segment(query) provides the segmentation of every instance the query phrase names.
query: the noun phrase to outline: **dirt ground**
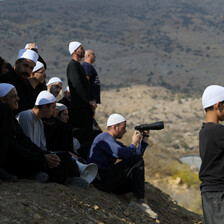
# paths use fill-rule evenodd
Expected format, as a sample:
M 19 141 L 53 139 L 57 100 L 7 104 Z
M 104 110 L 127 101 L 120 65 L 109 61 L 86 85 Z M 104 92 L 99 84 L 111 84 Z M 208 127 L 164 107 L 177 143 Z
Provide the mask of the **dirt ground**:
M 146 182 L 146 197 L 153 210 L 158 213 L 158 220 L 154 220 L 150 218 L 143 212 L 137 208 L 133 208 L 128 207 L 131 194 L 119 196 L 99 191 L 91 185 L 87 190 L 85 190 L 75 186 L 66 186 L 54 183 L 50 183 L 42 184 L 31 181 L 21 180 L 16 183 L 8 183 L 2 182 L 0 185 L 0 224 L 12 224 L 16 223 L 29 224 L 54 224 L 58 223 L 63 224 L 128 224 L 136 223 L 147 224 L 153 223 L 170 224 L 185 224 L 202 223 L 202 217 L 199 215 L 189 211 L 180 206 L 167 195 L 157 188 Z

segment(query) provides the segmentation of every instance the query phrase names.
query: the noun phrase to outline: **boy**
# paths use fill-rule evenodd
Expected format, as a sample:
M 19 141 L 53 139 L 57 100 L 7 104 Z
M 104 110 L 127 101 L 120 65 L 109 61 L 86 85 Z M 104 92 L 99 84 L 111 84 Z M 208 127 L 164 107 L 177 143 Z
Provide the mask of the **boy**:
M 200 155 L 202 162 L 201 167 L 199 173 L 199 177 L 202 182 L 200 186 L 201 191 L 202 195 L 202 202 L 205 224 L 219 224 L 224 223 L 224 205 L 223 201 L 224 195 L 224 126 L 218 123 L 224 120 L 224 87 L 216 85 L 209 85 L 205 90 L 202 96 L 202 103 L 206 113 L 206 119 L 201 128 L 199 135 L 199 147 Z

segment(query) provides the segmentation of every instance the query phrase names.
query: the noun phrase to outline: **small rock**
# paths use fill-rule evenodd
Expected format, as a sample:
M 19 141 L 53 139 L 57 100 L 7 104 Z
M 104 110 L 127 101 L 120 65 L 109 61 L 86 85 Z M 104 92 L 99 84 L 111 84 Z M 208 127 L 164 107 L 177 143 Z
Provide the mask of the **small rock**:
M 100 208 L 96 205 L 93 206 L 94 210 L 98 210 Z
M 124 214 L 125 216 L 129 216 L 130 215 L 128 211 L 124 211 Z
M 41 216 L 37 213 L 35 213 L 33 217 L 35 218 L 33 219 L 41 219 Z

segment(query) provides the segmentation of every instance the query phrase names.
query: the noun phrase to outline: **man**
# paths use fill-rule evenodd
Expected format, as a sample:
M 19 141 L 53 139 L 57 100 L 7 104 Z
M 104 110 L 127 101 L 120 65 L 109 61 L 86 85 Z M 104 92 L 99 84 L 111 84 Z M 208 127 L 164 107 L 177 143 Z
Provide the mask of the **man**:
M 63 83 L 61 79 L 57 77 L 54 77 L 50 79 L 47 84 L 47 91 L 51 93 L 56 97 L 58 96 L 62 88 Z
M 95 69 L 92 64 L 95 62 L 96 58 L 96 57 L 93 51 L 91 50 L 86 50 L 85 53 L 84 63 L 82 64 L 83 68 L 84 66 L 85 74 L 90 83 L 90 86 L 97 104 L 99 104 L 101 103 L 100 96 L 100 81 L 97 73 Z
M 42 150 L 30 140 L 30 138 L 26 137 L 20 127 L 16 119 L 9 119 L 7 128 L 10 128 L 9 135 L 5 141 L 9 142 L 9 146 L 5 148 L 6 150 L 4 153 L 5 157 L 4 166 L 4 170 L 15 175 L 19 178 L 28 178 L 33 177 L 40 182 L 46 182 L 47 180 L 56 182 L 61 183 L 70 183 L 72 184 L 75 171 L 76 171 L 74 164 L 69 154 L 59 154 L 51 153 L 47 151 Z M 4 104 L 10 106 L 11 112 L 18 109 L 18 105 L 19 98 L 16 90 L 14 86 L 10 84 L 6 83 L 0 83 L 0 102 Z
M 72 128 L 71 118 L 70 118 L 72 113 L 71 108 L 72 103 L 71 100 L 71 94 L 69 88 L 69 86 L 67 86 L 64 91 L 64 95 L 62 99 L 57 102 L 63 104 L 67 107 L 68 113 L 69 118 L 67 122 L 69 126 L 71 126 Z
M 28 79 L 30 83 L 30 93 L 34 92 L 33 93 L 33 104 L 34 106 L 37 97 L 40 92 L 47 89 L 46 86 L 46 81 L 45 83 L 46 77 L 46 71 L 43 63 L 37 61 L 36 66 L 35 66 L 31 75 Z
M 46 63 L 40 55 L 38 49 L 37 44 L 35 43 L 28 43 L 25 45 L 25 49 L 29 49 L 34 51 L 39 54 L 37 55 L 39 56 L 37 60 L 39 62 L 43 64 L 44 65 L 44 69 L 47 70 L 47 65 Z M 38 95 L 42 90 L 46 90 L 47 89 L 46 86 L 46 82 L 44 79 L 44 81 L 40 83 L 35 87 L 34 94 L 34 103 Z M 42 74 L 44 74 L 43 72 Z
M 16 114 L 21 111 L 32 108 L 33 106 L 33 94 L 30 94 L 30 85 L 27 79 L 31 74 L 35 66 L 37 61 L 38 55 L 35 51 L 23 49 L 22 48 L 19 52 L 15 65 L 14 71 L 11 71 L 7 73 L 0 76 L 0 83 L 9 83 L 13 85 L 14 85 L 17 90 L 19 98 L 20 98 L 18 110 L 14 111 L 15 113 Z
M 79 128 L 83 133 L 83 139 L 79 139 L 80 143 L 88 142 L 91 138 L 92 129 L 93 123 L 93 111 L 96 107 L 96 103 L 92 94 L 89 83 L 85 76 L 85 72 L 84 69 L 80 63 L 84 56 L 85 52 L 80 42 L 71 42 L 69 45 L 69 51 L 72 56 L 72 60 L 70 62 L 67 67 L 67 79 L 71 95 L 72 104 L 71 109 L 71 116 L 70 116 L 73 128 Z
M 13 182 L 17 181 L 17 177 L 14 175 L 10 174 L 4 170 L 8 150 L 9 150 L 12 132 L 11 126 L 13 118 L 13 116 L 12 112 L 10 108 L 7 104 L 5 104 L 0 101 L 0 140 L 1 144 L 0 151 L 0 182 L 1 180 L 9 182 Z M 0 91 L 0 98 L 5 95 L 6 91 L 7 93 L 9 89 L 9 87 L 5 85 L 5 88 Z
M 126 146 L 121 143 L 116 139 L 121 139 L 126 132 L 126 122 L 125 118 L 121 115 L 117 114 L 111 114 L 107 121 L 107 132 L 102 133 L 97 136 L 93 142 L 90 150 L 89 157 L 86 163 L 96 163 L 98 167 L 98 173 L 99 175 L 95 182 L 95 187 L 103 191 L 110 192 L 117 194 L 122 194 L 127 193 L 132 191 L 134 198 L 129 205 L 135 205 L 143 210 L 152 218 L 157 218 L 157 214 L 153 211 L 151 209 L 148 204 L 145 203 L 144 198 L 144 161 L 142 157 L 146 148 L 148 144 L 149 131 L 145 131 L 143 134 L 143 138 L 140 143 L 141 137 L 140 132 L 135 131 L 132 138 L 132 143 L 130 146 Z M 116 163 L 117 159 L 121 159 L 121 162 Z
M 36 100 L 35 105 L 33 108 L 25 111 L 20 112 L 16 117 L 22 129 L 26 136 L 30 138 L 32 142 L 33 142 L 43 150 L 47 150 L 46 145 L 46 140 L 44 132 L 44 127 L 43 123 L 41 119 L 45 118 L 49 118 L 53 115 L 56 105 L 56 99 L 53 94 L 52 94 L 45 90 L 45 91 L 40 92 Z
M 202 105 L 205 110 L 206 114 L 206 118 L 204 123 L 203 123 L 199 133 L 199 149 L 200 155 L 202 162 L 199 173 L 199 177 L 202 182 L 200 186 L 202 198 L 202 203 L 204 218 L 206 224 L 220 224 L 224 223 L 224 206 L 223 202 L 224 192 L 224 126 L 218 122 L 220 121 L 224 121 L 224 87 L 216 85 L 209 85 L 204 91 L 202 97 Z
M 35 51 L 37 54 L 38 52 L 39 58 L 38 56 L 38 61 L 39 61 L 44 64 L 45 71 L 47 68 L 47 66 L 45 62 L 41 56 L 40 55 L 38 51 L 38 47 L 36 43 L 28 43 L 25 45 L 25 49 L 29 49 Z
M 71 96 L 69 88 L 69 87 L 68 85 L 65 89 L 63 94 L 64 94 L 63 98 L 57 102 L 59 102 L 59 103 L 63 104 L 70 110 L 69 108 L 71 107 Z
M 35 105 L 31 110 L 22 111 L 17 115 L 17 119 L 26 136 L 30 138 L 33 143 L 34 143 L 43 150 L 49 150 L 54 152 L 59 151 L 66 153 L 66 152 L 73 148 L 72 135 L 68 136 L 64 133 L 60 136 L 62 137 L 64 135 L 67 141 L 71 137 L 70 145 L 72 145 L 68 148 L 65 147 L 69 146 L 69 142 L 63 141 L 64 139 L 59 136 L 53 136 L 58 138 L 57 139 L 51 138 L 53 142 L 48 144 L 48 146 L 56 141 L 60 142 L 55 148 L 51 147 L 52 148 L 47 148 L 47 146 L 45 134 L 44 125 L 41 119 L 45 119 L 45 123 L 49 118 L 51 118 L 55 111 L 56 104 L 56 100 L 55 96 L 47 91 L 41 91 L 36 100 Z M 73 177 L 72 183 L 84 188 L 88 188 L 88 183 L 84 180 L 77 177 L 74 181 Z M 79 175 L 78 168 L 75 162 L 73 162 L 73 166 L 77 169 L 73 174 L 77 176 Z M 67 130 L 64 127 L 64 132 Z M 55 132 L 59 130 L 54 130 L 54 134 Z M 67 155 L 71 155 L 68 152 Z M 63 126 L 60 127 L 63 128 Z

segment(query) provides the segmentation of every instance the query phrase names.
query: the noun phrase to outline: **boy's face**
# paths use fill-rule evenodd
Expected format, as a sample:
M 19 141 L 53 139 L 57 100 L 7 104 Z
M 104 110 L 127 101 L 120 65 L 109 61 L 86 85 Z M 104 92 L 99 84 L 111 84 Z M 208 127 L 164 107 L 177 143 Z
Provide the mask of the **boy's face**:
M 218 112 L 218 117 L 220 121 L 224 121 L 224 102 L 220 102 L 217 104 Z

